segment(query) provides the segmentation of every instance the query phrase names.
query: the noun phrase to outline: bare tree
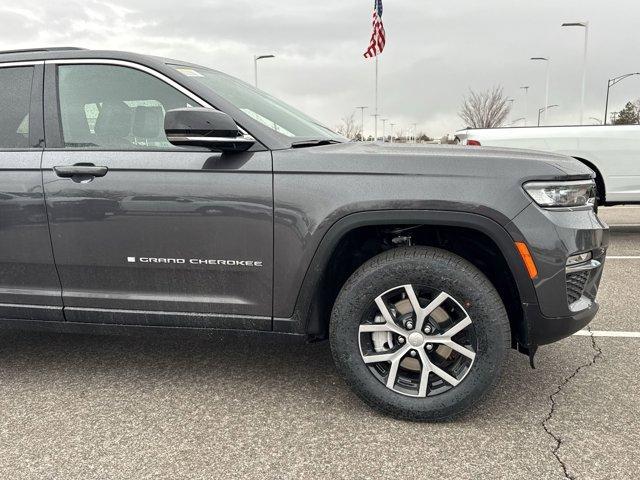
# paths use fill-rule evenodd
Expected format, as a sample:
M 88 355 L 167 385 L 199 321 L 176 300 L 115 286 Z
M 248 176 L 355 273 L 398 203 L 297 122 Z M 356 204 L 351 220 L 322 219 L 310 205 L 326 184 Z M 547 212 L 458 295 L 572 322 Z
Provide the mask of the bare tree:
M 510 111 L 511 107 L 506 97 L 503 93 L 503 88 L 498 86 L 478 93 L 470 88 L 469 95 L 465 97 L 458 116 L 466 123 L 466 126 L 474 128 L 495 128 L 503 125 Z
M 351 114 L 342 118 L 342 122 L 337 128 L 337 132 L 342 135 L 352 140 L 362 140 L 361 126 L 356 123 L 355 118 L 355 113 L 351 113 Z

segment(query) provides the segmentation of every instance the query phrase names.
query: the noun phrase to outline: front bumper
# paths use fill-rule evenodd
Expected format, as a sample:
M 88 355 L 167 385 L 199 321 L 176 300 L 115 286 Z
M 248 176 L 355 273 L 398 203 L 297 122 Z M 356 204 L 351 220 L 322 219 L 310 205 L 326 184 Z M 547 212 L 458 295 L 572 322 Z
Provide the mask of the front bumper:
M 599 308 L 596 297 L 604 266 L 609 240 L 609 227 L 590 209 L 570 211 L 546 210 L 532 204 L 512 220 L 507 228 L 515 239 L 520 239 L 526 242 L 530 249 L 539 273 L 537 278 L 532 280 L 537 302 L 523 301 L 523 310 L 526 336 L 525 343 L 528 348 L 556 341 L 568 336 L 585 327 L 595 316 Z M 592 259 L 577 267 L 566 267 L 568 256 L 588 252 L 592 253 Z
M 535 347 L 555 342 L 567 337 L 587 326 L 595 317 L 599 309 L 599 304 L 595 301 L 591 301 L 588 308 L 568 316 L 560 317 L 546 317 L 541 313 L 538 305 L 528 304 L 523 305 L 524 320 L 528 328 L 528 348 Z

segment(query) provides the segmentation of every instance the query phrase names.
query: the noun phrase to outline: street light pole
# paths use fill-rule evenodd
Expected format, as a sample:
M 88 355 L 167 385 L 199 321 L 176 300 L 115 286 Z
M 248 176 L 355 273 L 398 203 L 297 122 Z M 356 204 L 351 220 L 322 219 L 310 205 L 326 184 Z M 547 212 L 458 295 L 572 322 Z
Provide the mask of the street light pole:
M 386 141 L 386 123 L 388 120 L 387 118 L 383 118 L 382 120 L 381 118 L 382 124 L 382 142 L 385 143 Z
M 552 105 L 548 105 L 547 107 L 540 108 L 538 114 L 538 128 L 540 125 L 540 118 L 542 113 L 544 112 L 546 118 L 546 112 L 551 108 L 552 108 L 560 106 L 556 104 Z
M 589 33 L 589 22 L 572 22 L 570 23 L 563 23 L 561 27 L 581 27 L 585 29 L 584 50 L 582 80 L 581 108 L 580 113 L 580 125 L 583 125 L 585 104 L 586 88 L 587 64 L 588 43 Z
M 606 101 L 604 117 L 604 125 L 607 125 L 607 121 L 608 109 L 609 99 L 611 84 L 611 79 L 608 80 L 608 81 L 606 97 Z
M 414 123 L 412 124 L 413 128 L 413 142 L 416 143 L 417 143 L 417 123 Z
M 374 137 L 373 141 L 376 142 L 378 141 L 377 133 L 377 129 L 378 119 L 380 116 L 380 114 L 379 114 L 375 113 L 377 114 L 373 114 L 370 116 L 374 117 L 375 126 L 374 133 Z
M 506 101 L 507 102 L 510 104 L 509 107 L 509 114 L 510 114 L 513 108 L 513 105 L 515 101 L 515 99 L 511 98 L 507 98 Z
M 528 91 L 530 87 L 528 86 L 521 86 L 520 89 L 524 90 L 525 102 L 525 111 L 524 124 L 525 128 L 527 126 L 528 110 Z
M 390 123 L 391 129 L 391 143 L 395 143 L 394 140 L 394 128 L 396 124 L 392 123 Z
M 640 75 L 640 71 L 635 73 L 630 73 L 619 76 L 608 80 L 606 99 L 605 113 L 604 120 L 604 125 L 607 125 L 607 119 L 609 99 L 610 88 L 618 83 L 623 80 L 631 76 Z
M 551 59 L 548 57 L 532 57 L 531 60 L 536 61 L 545 61 L 547 65 L 546 72 L 546 79 L 545 100 L 545 105 L 549 105 L 549 95 L 550 73 L 550 67 Z M 547 118 L 547 109 L 545 109 L 544 114 L 544 119 L 546 124 Z
M 359 106 L 355 108 L 361 110 L 361 141 L 364 141 L 364 110 L 368 108 L 368 106 Z
M 275 57 L 275 55 L 269 54 L 265 55 L 254 55 L 254 84 L 257 89 L 258 87 L 258 61 L 262 59 L 276 58 Z

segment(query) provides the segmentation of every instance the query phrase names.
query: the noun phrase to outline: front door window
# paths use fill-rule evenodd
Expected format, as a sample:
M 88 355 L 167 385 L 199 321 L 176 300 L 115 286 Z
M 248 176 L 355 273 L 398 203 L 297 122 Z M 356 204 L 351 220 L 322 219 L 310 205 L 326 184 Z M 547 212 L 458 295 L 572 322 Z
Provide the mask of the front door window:
M 87 148 L 117 150 L 156 149 L 168 149 L 175 148 L 168 141 L 164 133 L 164 116 L 167 110 L 195 106 L 194 101 L 161 80 L 149 74 L 131 68 L 112 65 L 60 65 L 58 69 L 60 109 L 64 146 L 71 148 Z

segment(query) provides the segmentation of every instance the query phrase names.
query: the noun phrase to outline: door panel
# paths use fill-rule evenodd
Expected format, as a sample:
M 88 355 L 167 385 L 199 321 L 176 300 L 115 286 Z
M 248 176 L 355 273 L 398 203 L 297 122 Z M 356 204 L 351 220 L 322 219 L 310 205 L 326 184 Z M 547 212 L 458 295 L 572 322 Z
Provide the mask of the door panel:
M 60 287 L 53 260 L 42 191 L 42 179 L 39 169 L 42 152 L 38 151 L 8 152 L 0 150 L 0 163 L 2 171 L 0 177 L 0 318 L 16 318 L 46 320 L 62 320 Z
M 273 233 L 271 152 L 251 152 L 232 156 L 209 152 L 169 151 L 122 151 L 118 152 L 58 150 L 45 152 L 43 159 L 44 182 L 54 253 L 63 288 L 63 298 L 68 320 L 166 325 L 215 326 L 246 328 L 270 328 L 272 280 Z M 53 167 L 89 163 L 109 169 L 104 176 L 91 179 L 58 177 Z M 229 320 L 229 316 L 254 316 L 266 318 Z
M 60 286 L 53 259 L 45 209 L 40 168 L 42 153 L 42 65 L 13 67 L 7 66 L 0 67 L 0 319 L 63 320 Z
M 130 66 L 99 64 L 47 65 L 45 76 L 45 111 L 47 115 L 47 148 L 43 156 L 43 179 L 54 255 L 62 286 L 65 317 L 68 321 L 207 327 L 271 329 L 272 308 L 273 221 L 272 210 L 272 162 L 270 152 L 259 151 L 227 156 L 202 149 L 178 149 L 169 143 L 162 128 L 166 110 L 196 106 L 200 100 L 177 90 L 160 78 Z

